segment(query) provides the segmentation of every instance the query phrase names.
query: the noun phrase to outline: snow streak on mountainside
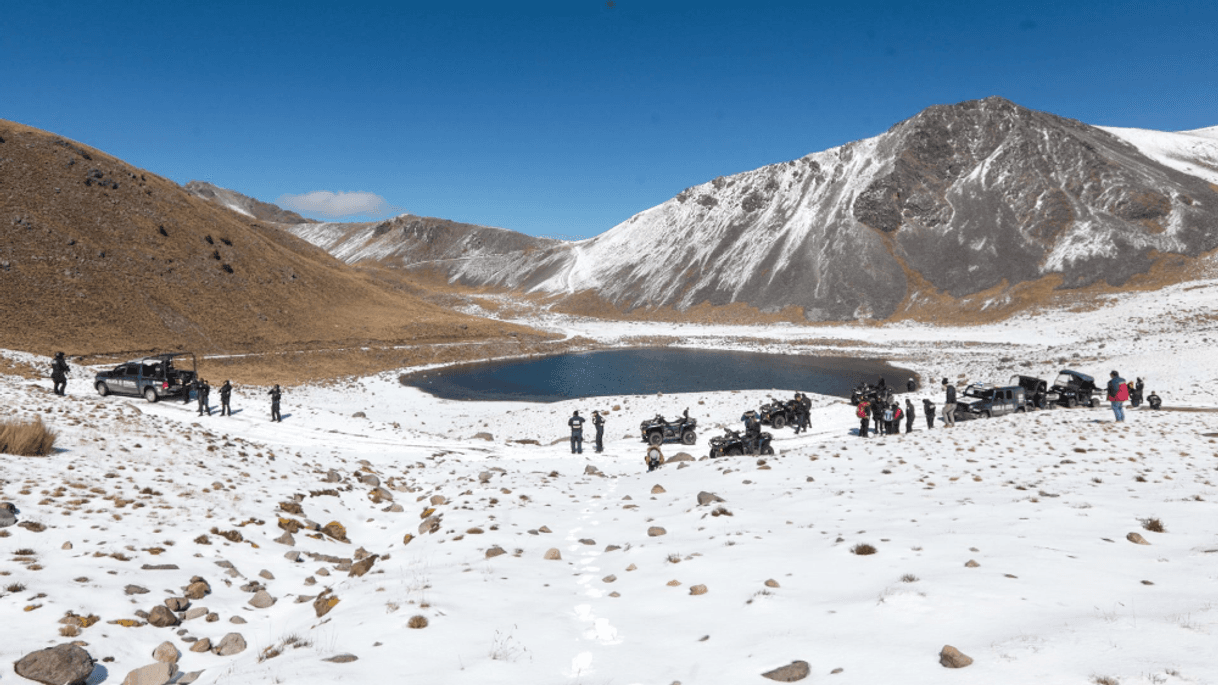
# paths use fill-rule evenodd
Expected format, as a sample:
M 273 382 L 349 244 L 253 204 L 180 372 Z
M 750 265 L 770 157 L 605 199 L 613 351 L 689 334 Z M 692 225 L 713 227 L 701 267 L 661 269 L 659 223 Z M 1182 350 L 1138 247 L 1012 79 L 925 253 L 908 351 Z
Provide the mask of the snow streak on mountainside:
M 1218 126 L 1189 131 L 1167 132 L 1131 128 L 1099 127 L 1135 146 L 1142 154 L 1164 165 L 1204 179 L 1211 183 L 1218 184 Z
M 240 214 L 259 220 L 291 224 L 307 223 L 312 221 L 288 210 L 283 209 L 273 204 L 260 201 L 232 190 L 221 188 L 210 183 L 196 180 L 188 182 L 183 188 L 196 196 L 220 205 Z

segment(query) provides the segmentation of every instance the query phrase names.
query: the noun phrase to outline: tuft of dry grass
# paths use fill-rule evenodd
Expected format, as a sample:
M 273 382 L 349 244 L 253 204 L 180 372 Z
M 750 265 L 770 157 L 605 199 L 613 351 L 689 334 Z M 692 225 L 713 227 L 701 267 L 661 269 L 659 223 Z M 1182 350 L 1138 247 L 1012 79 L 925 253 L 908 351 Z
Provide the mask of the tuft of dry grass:
M 919 578 L 913 574 L 905 574 L 899 579 L 905 583 L 911 583 L 918 582 Z
M 1142 527 L 1150 532 L 1163 533 L 1167 531 L 1160 520 L 1156 518 L 1141 519 Z
M 415 615 L 410 618 L 407 623 L 407 627 L 414 629 L 420 629 L 425 628 L 430 624 L 427 618 L 421 615 Z
M 871 555 L 876 553 L 877 549 L 872 545 L 865 543 L 860 543 L 851 548 L 851 553 L 858 555 Z
M 1096 685 L 1120 685 L 1119 680 L 1110 676 L 1092 676 L 1091 681 Z
M 24 421 L 8 419 L 0 420 L 0 453 L 22 456 L 40 457 L 46 456 L 52 452 L 58 434 L 44 425 L 40 417 L 36 417 L 31 421 Z

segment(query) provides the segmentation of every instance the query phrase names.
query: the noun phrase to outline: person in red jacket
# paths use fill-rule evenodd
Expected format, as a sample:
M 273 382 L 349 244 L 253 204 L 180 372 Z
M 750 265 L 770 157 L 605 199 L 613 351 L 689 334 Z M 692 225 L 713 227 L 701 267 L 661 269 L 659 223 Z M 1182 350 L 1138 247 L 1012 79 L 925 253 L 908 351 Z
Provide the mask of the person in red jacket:
M 1124 379 L 1120 377 L 1117 371 L 1113 370 L 1110 374 L 1110 380 L 1107 385 L 1108 395 L 1107 399 L 1111 404 L 1116 422 L 1124 422 L 1125 418 L 1123 407 L 1123 403 L 1129 399 L 1128 385 Z

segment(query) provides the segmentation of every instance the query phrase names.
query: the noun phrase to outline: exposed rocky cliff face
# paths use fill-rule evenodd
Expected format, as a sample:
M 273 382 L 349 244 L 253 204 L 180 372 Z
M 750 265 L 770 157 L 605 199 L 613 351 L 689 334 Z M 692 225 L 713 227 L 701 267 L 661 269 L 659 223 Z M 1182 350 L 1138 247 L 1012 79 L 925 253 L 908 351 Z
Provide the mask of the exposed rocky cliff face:
M 260 201 L 232 190 L 219 187 L 207 182 L 195 180 L 189 182 L 182 188 L 196 196 L 228 208 L 240 214 L 262 221 L 292 224 L 310 223 L 313 221 L 293 212 L 273 204 Z
M 695 186 L 592 239 L 575 243 L 544 242 L 522 236 L 488 245 L 485 231 L 448 230 L 441 238 L 389 222 L 327 247 L 346 260 L 379 259 L 391 252 L 400 266 L 439 268 L 461 283 L 571 295 L 588 293 L 623 310 L 743 303 L 768 313 L 797 307 L 809 321 L 893 316 L 913 302 L 998 292 L 1057 276 L 1066 289 L 1100 283 L 1116 287 L 1149 270 L 1157 254 L 1196 256 L 1218 247 L 1218 186 L 1194 172 L 1218 158 L 1218 137 L 1194 136 L 1187 147 L 1158 144 L 1175 134 L 1158 134 L 1157 147 L 1123 134 L 1019 106 L 997 97 L 929 108 L 877 137 Z M 324 230 L 314 227 L 295 231 L 316 244 L 325 244 L 308 234 Z

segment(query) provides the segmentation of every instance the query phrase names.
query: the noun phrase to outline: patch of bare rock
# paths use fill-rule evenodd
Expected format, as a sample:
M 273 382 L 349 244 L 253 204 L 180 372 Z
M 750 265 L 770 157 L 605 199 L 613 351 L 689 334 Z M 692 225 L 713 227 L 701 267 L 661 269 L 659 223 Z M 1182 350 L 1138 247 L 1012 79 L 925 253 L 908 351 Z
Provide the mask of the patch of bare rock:
M 15 671 L 19 676 L 47 685 L 84 685 L 94 668 L 94 660 L 84 649 L 74 644 L 67 643 L 33 652 L 23 657 L 15 663 Z
M 808 676 L 810 672 L 810 666 L 806 661 L 798 660 L 785 666 L 763 673 L 762 677 L 779 682 L 796 682 L 802 680 Z

